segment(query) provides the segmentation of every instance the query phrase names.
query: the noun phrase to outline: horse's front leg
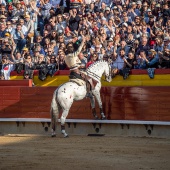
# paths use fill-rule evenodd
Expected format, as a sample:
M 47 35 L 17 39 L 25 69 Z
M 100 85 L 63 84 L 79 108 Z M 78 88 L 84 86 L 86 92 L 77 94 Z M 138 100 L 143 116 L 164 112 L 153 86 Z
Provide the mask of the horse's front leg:
M 102 103 L 101 99 L 100 92 L 96 90 L 94 90 L 93 94 L 94 94 L 98 103 L 100 110 L 101 118 L 102 120 L 106 119 L 106 117 L 103 111 Z
M 61 121 L 61 133 L 65 136 L 63 137 L 68 137 L 68 135 L 65 130 L 65 124 L 66 118 L 68 114 L 69 110 L 64 110 L 62 114 L 60 119 Z
M 92 113 L 95 119 L 99 119 L 96 113 L 95 104 L 95 98 L 92 94 L 89 98 L 90 98 L 90 101 L 92 109 Z

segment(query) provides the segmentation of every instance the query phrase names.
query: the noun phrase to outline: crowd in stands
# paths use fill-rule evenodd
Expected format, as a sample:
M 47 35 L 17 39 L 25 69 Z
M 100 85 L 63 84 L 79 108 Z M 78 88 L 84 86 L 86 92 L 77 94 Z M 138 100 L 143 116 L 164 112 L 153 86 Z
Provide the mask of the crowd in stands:
M 155 68 L 170 68 L 170 0 L 79 0 L 75 2 L 73 0 L 0 0 L 0 68 L 1 72 L 0 79 L 10 79 L 10 72 L 14 70 L 18 73 L 25 69 L 23 78 L 28 79 L 32 79 L 35 70 L 39 70 L 39 77 L 42 81 L 45 80 L 47 75 L 53 76 L 57 70 L 63 70 L 67 69 L 64 59 L 67 52 L 67 46 L 71 44 L 76 52 L 82 40 L 81 34 L 86 36 L 86 42 L 79 56 L 82 63 L 81 68 L 84 69 L 97 60 L 110 60 L 114 75 L 121 74 L 125 80 L 131 69 L 147 69 L 150 77 L 153 78 L 153 73 Z

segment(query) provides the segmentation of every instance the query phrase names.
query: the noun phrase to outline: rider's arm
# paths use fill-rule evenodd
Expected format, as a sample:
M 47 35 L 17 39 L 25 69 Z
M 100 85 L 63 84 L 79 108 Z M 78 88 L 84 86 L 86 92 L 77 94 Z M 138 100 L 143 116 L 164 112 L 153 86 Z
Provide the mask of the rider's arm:
M 76 57 L 81 51 L 84 45 L 85 41 L 86 40 L 84 36 L 82 37 L 82 41 L 77 51 L 73 53 L 73 57 Z

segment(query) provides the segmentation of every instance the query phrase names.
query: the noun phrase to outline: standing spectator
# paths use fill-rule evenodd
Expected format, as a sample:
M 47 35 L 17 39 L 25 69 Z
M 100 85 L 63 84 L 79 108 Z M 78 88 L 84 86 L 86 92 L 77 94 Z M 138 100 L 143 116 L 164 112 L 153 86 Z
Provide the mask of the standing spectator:
M 77 9 L 72 9 L 68 12 L 70 12 L 69 27 L 71 31 L 77 31 L 79 27 L 80 18 L 77 14 Z
M 8 61 L 8 56 L 7 55 L 3 55 L 2 58 L 2 60 L 0 62 L 0 69 L 1 75 L 2 73 L 5 80 L 10 80 L 10 75 L 11 71 L 15 70 L 14 69 L 14 65 L 9 59 Z
M 24 14 L 25 10 L 21 7 L 21 2 L 18 0 L 16 3 L 15 7 L 12 11 L 12 18 L 14 18 L 15 17 L 19 19 L 20 18 L 24 16 Z
M 140 51 L 145 51 L 146 55 L 148 55 L 148 50 L 149 52 L 150 48 L 148 44 L 148 38 L 146 37 L 142 37 L 141 42 L 139 45 L 138 49 L 137 50 L 136 54 L 139 55 Z
M 12 32 L 14 28 L 13 29 L 12 25 L 10 21 L 7 21 L 6 24 L 6 29 L 5 30 L 6 32 L 11 34 L 11 32 Z
M 32 43 L 33 45 L 34 31 L 35 31 L 34 28 L 34 24 L 32 20 L 30 19 L 30 15 L 25 15 L 25 24 L 24 24 L 27 28 L 28 32 L 27 30 L 27 37 L 29 46 L 31 46 Z
M 35 67 L 35 64 L 32 60 L 31 54 L 30 56 L 29 54 L 25 57 L 24 64 L 25 68 L 24 75 L 24 79 L 32 79 L 33 81 L 33 75 Z
M 86 67 L 87 68 L 92 64 L 98 60 L 98 56 L 97 53 L 93 53 L 90 58 L 90 60 L 91 61 L 87 62 Z

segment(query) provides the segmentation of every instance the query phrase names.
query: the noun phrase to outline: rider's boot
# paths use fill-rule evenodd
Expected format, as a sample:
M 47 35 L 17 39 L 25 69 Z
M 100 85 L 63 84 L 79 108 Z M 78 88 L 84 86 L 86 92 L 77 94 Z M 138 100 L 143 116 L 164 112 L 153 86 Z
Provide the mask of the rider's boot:
M 87 92 L 86 97 L 92 98 L 93 96 L 93 94 L 91 90 L 91 84 L 89 83 L 87 83 Z

